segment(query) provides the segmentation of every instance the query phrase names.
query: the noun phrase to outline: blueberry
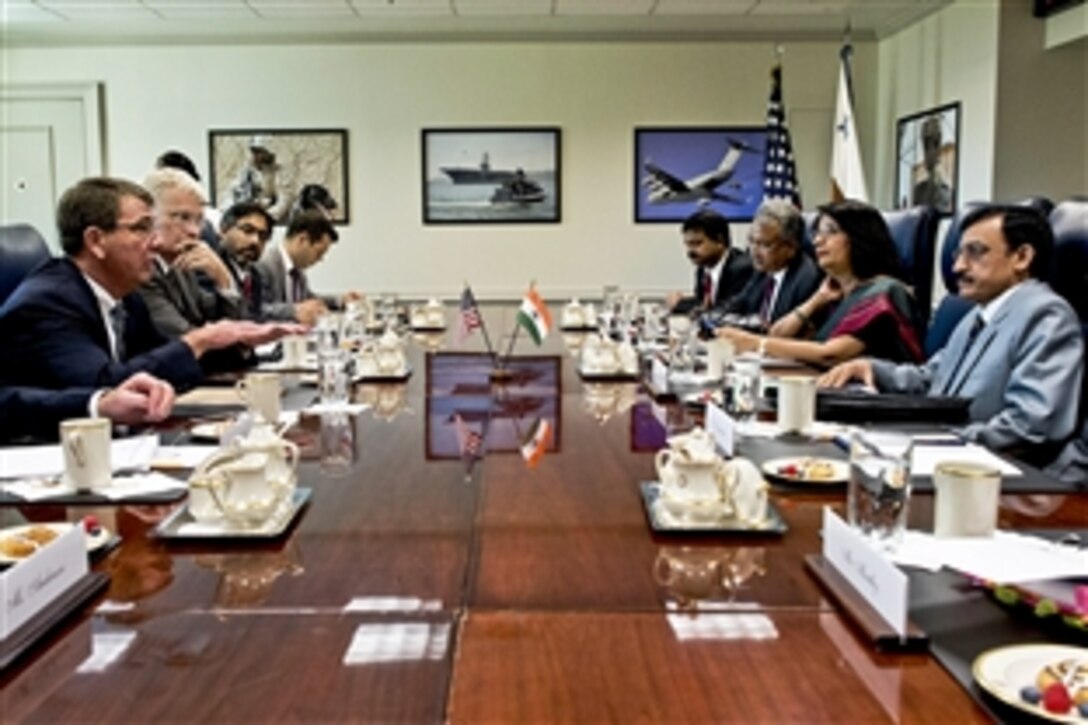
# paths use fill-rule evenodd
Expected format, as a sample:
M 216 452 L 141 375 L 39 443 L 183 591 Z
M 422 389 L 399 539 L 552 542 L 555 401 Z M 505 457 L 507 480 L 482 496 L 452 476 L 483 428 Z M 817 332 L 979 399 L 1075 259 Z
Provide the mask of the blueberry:
M 1078 712 L 1081 718 L 1088 718 L 1088 702 L 1083 702 L 1078 705 Z
M 1033 704 L 1038 704 L 1043 697 L 1037 687 L 1033 686 L 1024 686 L 1020 692 L 1020 697 L 1026 702 Z

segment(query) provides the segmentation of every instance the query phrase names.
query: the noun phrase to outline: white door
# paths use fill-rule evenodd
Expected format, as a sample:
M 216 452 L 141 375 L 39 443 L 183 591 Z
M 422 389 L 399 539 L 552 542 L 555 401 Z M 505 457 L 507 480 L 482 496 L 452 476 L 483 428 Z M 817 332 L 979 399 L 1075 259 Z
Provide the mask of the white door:
M 84 176 L 102 174 L 101 143 L 97 85 L 88 84 L 77 86 L 6 86 L 0 89 L 0 223 L 7 224 L 22 222 L 34 225 L 56 253 L 59 249 L 53 214 L 62 192 Z

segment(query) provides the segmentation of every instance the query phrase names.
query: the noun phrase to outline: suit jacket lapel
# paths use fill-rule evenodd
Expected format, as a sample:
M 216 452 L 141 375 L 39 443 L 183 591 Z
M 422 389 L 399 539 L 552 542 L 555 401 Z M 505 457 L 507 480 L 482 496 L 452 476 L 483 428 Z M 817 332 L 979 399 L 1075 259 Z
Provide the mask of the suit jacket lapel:
M 78 266 L 69 257 L 64 257 L 59 260 L 65 270 L 65 274 L 71 278 L 74 285 L 79 289 L 83 299 L 82 303 L 77 302 L 77 307 L 90 315 L 95 341 L 97 345 L 106 350 L 110 350 L 109 338 L 106 331 L 106 322 L 102 315 L 98 300 Z
M 979 332 L 970 349 L 963 353 L 963 359 L 955 373 L 955 378 L 948 380 L 946 384 L 942 389 L 947 390 L 947 395 L 954 396 L 961 390 L 973 371 L 984 356 L 1000 330 L 1001 325 L 1011 313 L 1024 290 L 1030 282 L 1026 282 L 1002 304 L 994 317 Z M 964 319 L 964 324 L 973 324 L 974 317 L 968 314 Z M 969 336 L 965 336 L 963 344 L 966 345 Z M 966 323 L 969 318 L 972 323 Z

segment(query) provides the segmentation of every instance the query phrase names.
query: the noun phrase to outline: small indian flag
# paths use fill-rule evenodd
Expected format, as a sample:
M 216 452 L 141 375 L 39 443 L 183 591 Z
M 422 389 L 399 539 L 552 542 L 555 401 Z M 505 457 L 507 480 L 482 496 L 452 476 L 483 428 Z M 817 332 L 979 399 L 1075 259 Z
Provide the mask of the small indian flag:
M 535 289 L 531 287 L 524 298 L 517 316 L 517 323 L 524 328 L 538 346 L 553 327 L 552 319 L 549 310 Z
M 521 454 L 530 468 L 535 467 L 538 463 L 551 443 L 552 437 L 552 426 L 549 420 L 540 417 L 521 445 Z

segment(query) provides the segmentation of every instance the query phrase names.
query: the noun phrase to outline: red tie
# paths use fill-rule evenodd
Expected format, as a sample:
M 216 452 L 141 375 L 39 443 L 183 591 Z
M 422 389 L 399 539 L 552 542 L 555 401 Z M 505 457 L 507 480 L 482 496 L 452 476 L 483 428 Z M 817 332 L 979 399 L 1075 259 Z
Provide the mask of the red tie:
M 713 279 L 711 273 L 707 270 L 703 270 L 703 306 L 708 308 L 712 306 L 714 301 L 713 292 Z
M 776 281 L 773 276 L 769 276 L 765 282 L 763 297 L 760 310 L 760 319 L 765 323 L 769 323 L 772 311 L 771 304 L 776 287 Z
M 298 268 L 292 268 L 290 271 L 290 275 L 292 282 L 292 302 L 299 302 L 303 301 L 303 286 L 301 273 Z

